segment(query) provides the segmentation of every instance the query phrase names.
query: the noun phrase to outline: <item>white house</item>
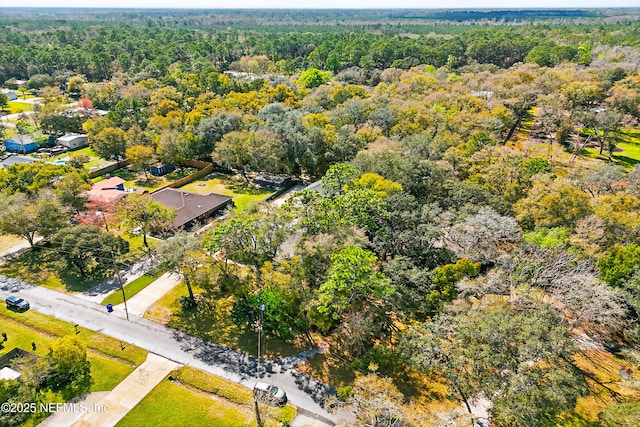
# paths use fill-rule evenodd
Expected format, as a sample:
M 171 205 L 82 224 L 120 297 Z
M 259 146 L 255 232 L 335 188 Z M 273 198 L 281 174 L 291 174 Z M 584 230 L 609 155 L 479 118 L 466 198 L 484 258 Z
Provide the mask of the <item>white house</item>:
M 70 149 L 76 149 L 84 147 L 87 145 L 87 135 L 83 134 L 65 134 L 64 136 L 57 138 L 57 143 Z

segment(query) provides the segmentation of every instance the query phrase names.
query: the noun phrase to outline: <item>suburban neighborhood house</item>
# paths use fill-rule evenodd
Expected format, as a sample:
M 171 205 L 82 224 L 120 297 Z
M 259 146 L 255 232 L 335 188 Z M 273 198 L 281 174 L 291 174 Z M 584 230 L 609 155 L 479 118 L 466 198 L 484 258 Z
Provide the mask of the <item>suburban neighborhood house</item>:
M 17 135 L 4 141 L 4 145 L 7 151 L 12 152 L 25 154 L 33 152 L 38 149 L 38 144 L 33 141 L 29 136 L 25 135 Z
M 30 163 L 37 162 L 37 160 L 31 157 L 15 155 L 10 155 L 2 159 L 1 163 L 4 168 L 8 167 L 14 164 L 26 164 Z
M 176 209 L 176 216 L 173 221 L 172 228 L 177 229 L 183 227 L 190 227 L 199 221 L 203 221 L 208 218 L 217 214 L 232 203 L 232 197 L 220 194 L 213 193 L 209 193 L 205 195 L 198 194 L 172 188 L 165 188 L 151 194 L 151 197 L 157 202 Z
M 119 177 L 111 177 L 95 183 L 87 194 L 89 201 L 94 202 L 114 203 L 129 194 L 124 187 L 125 180 Z

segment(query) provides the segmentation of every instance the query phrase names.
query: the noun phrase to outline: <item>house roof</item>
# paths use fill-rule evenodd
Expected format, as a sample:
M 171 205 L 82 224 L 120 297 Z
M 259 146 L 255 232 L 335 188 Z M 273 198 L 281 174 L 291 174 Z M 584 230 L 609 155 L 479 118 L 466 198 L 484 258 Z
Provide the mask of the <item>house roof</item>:
M 13 380 L 18 378 L 22 375 L 20 373 L 8 367 L 3 367 L 0 371 L 0 380 Z
M 79 137 L 82 138 L 87 138 L 87 135 L 85 134 L 69 133 L 71 134 L 65 134 L 65 135 L 58 138 L 56 139 L 59 141 L 72 141 Z
M 39 160 L 29 157 L 15 155 L 11 155 L 5 159 L 1 162 L 4 167 L 7 167 L 14 164 L 26 164 L 36 162 Z
M 124 184 L 125 180 L 119 177 L 112 177 L 95 183 L 89 191 L 87 196 L 91 201 L 99 200 L 108 202 L 117 200 L 129 194 L 124 190 L 117 189 L 117 187 Z
M 12 142 L 21 145 L 26 145 L 34 143 L 33 139 L 30 137 L 26 135 L 19 135 L 11 138 L 7 139 L 4 141 L 5 143 L 9 142 L 11 143 Z
M 190 222 L 202 217 L 206 216 L 223 207 L 231 201 L 232 197 L 220 194 L 210 193 L 204 195 L 171 188 L 165 188 L 151 194 L 151 196 L 155 201 L 176 209 L 176 216 L 173 222 L 173 226 L 177 228 L 181 227 Z
M 289 177 L 282 175 L 275 175 L 264 173 L 262 173 L 257 175 L 254 179 L 254 181 L 260 181 L 274 184 L 279 185 L 283 183 L 289 179 Z

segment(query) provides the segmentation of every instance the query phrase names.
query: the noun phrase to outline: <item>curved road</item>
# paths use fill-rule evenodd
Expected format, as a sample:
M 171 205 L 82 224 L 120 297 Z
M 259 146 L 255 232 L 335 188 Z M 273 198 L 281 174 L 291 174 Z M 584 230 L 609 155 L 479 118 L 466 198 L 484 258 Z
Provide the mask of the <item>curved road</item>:
M 130 316 L 130 321 L 126 321 L 125 312 L 116 311 L 107 314 L 104 306 L 68 294 L 64 294 L 0 275 L 0 296 L 3 300 L 11 294 L 17 294 L 31 303 L 31 309 L 69 322 L 76 323 L 81 327 L 96 331 L 142 348 L 176 362 L 194 367 L 228 379 L 251 388 L 258 377 L 265 378 L 271 383 L 286 390 L 290 402 L 299 408 L 299 413 L 312 417 L 328 425 L 334 425 L 335 418 L 322 408 L 320 403 L 325 396 L 334 392 L 332 388 L 296 371 L 293 367 L 299 359 L 295 357 L 280 359 L 276 361 L 261 361 L 259 370 L 260 374 L 256 376 L 257 358 L 242 353 L 181 332 L 157 323 L 135 316 Z

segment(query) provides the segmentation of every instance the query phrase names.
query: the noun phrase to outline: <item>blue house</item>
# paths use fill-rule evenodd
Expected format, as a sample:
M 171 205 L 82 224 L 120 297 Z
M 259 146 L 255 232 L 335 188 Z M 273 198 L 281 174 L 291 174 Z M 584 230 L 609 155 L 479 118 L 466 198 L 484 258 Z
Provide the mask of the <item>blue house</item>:
M 38 144 L 34 142 L 31 138 L 25 135 L 19 135 L 12 138 L 8 139 L 4 141 L 4 145 L 7 151 L 11 152 L 20 153 L 24 154 L 34 152 L 39 148 Z

